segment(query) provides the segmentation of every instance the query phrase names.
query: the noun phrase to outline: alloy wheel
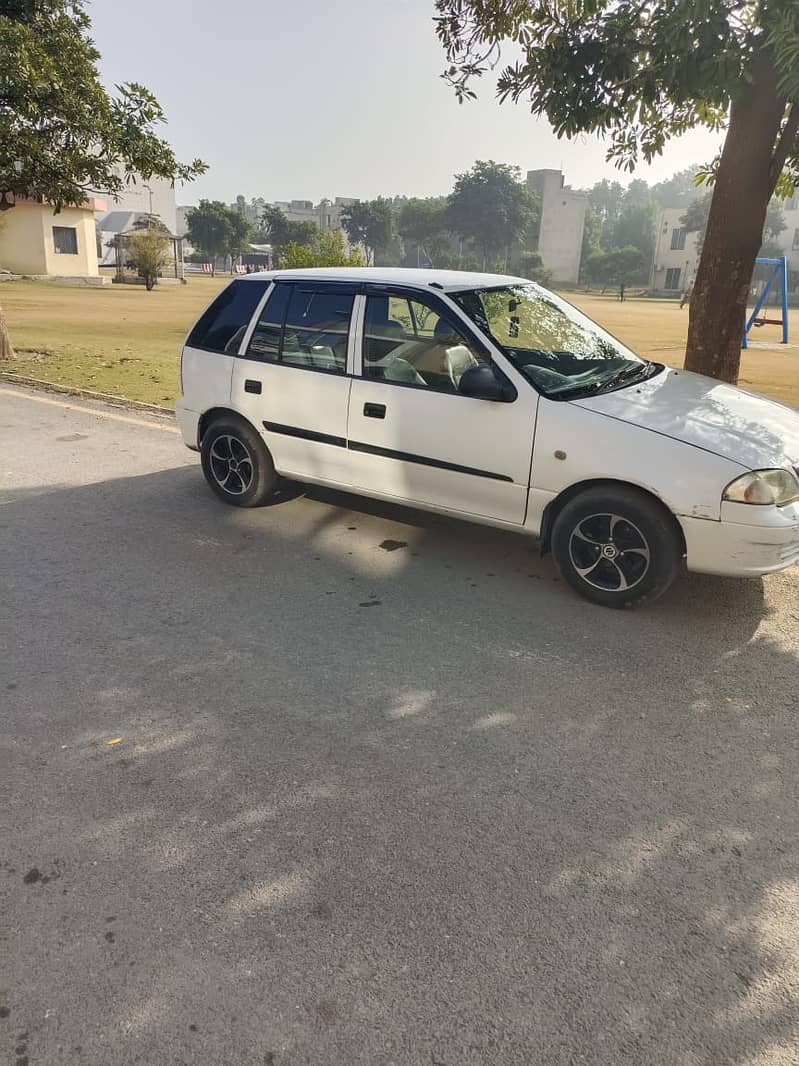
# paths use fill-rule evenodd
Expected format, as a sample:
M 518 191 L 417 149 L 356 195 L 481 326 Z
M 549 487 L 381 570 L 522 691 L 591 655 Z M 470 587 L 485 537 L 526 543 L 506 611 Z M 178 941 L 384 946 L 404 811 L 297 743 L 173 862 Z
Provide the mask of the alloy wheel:
M 221 435 L 214 440 L 209 452 L 209 465 L 213 477 L 222 490 L 231 495 L 243 495 L 251 487 L 254 471 L 253 460 L 247 447 L 240 439 L 231 435 Z
M 603 592 L 620 592 L 632 589 L 642 581 L 649 570 L 651 559 L 649 544 L 639 528 L 621 515 L 608 513 L 591 515 L 580 520 L 571 532 L 569 543 L 569 554 L 575 570 L 586 583 Z

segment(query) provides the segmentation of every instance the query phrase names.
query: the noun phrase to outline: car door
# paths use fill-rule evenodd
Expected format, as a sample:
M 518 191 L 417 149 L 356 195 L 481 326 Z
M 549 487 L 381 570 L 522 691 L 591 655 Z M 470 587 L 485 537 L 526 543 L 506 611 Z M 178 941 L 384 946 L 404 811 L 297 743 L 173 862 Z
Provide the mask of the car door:
M 351 393 L 347 434 L 353 485 L 363 491 L 466 515 L 470 514 L 509 524 L 523 524 L 525 516 L 538 395 L 532 388 L 521 386 L 510 403 L 478 399 L 459 393 L 460 378 L 472 366 L 493 361 L 487 345 L 441 297 L 389 288 L 359 296 L 358 333 L 361 339 Z
M 346 423 L 351 380 L 348 368 L 350 327 L 356 289 L 317 282 L 286 282 L 278 280 L 262 302 L 234 365 L 231 389 L 232 402 L 262 433 L 279 473 L 307 480 L 348 484 L 346 438 Z

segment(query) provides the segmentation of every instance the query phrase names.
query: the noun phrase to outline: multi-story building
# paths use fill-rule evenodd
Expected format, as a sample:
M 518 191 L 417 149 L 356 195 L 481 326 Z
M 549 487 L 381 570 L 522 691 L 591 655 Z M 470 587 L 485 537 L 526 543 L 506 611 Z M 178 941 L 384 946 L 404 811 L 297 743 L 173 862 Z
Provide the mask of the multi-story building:
M 538 194 L 540 211 L 539 231 L 536 251 L 540 254 L 544 266 L 553 272 L 556 282 L 577 283 L 579 275 L 587 201 L 587 193 L 573 190 L 565 184 L 563 173 L 559 170 L 543 169 L 527 172 L 527 185 Z
M 317 207 L 318 218 L 317 223 L 324 232 L 341 231 L 345 235 L 342 223 L 342 212 L 349 206 L 359 201 L 355 198 L 338 196 L 333 200 L 323 199 Z
M 280 209 L 289 221 L 303 222 L 308 221 L 318 224 L 318 210 L 310 200 L 302 200 L 296 199 L 289 201 L 275 201 L 272 206 Z
M 234 203 L 229 205 L 232 210 L 244 215 L 247 220 L 252 226 L 256 227 L 260 226 L 262 220 L 263 210 L 267 206 L 267 202 L 262 198 L 252 198 L 248 204 L 243 195 L 238 195 Z
M 686 210 L 685 206 L 663 209 L 659 216 L 650 290 L 656 294 L 676 294 L 689 288 L 695 277 L 700 256 L 699 234 L 686 232 L 680 221 Z M 776 241 L 788 261 L 789 293 L 793 301 L 799 297 L 799 196 L 784 202 L 783 207 L 786 228 L 777 236 Z
M 657 225 L 656 241 L 650 288 L 653 293 L 674 295 L 689 288 L 695 276 L 699 257 L 699 234 L 695 232 L 688 233 L 680 220 L 685 215 L 686 206 L 663 209 L 660 213 Z

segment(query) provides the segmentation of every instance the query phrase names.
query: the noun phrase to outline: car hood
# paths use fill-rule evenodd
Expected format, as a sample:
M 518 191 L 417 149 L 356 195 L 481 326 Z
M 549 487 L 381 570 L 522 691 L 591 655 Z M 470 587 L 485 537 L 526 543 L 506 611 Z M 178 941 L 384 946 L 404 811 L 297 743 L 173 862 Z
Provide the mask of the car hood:
M 703 376 L 667 369 L 648 380 L 617 391 L 572 401 L 581 407 L 673 438 L 739 463 L 749 470 L 799 465 L 799 411 L 757 395 Z

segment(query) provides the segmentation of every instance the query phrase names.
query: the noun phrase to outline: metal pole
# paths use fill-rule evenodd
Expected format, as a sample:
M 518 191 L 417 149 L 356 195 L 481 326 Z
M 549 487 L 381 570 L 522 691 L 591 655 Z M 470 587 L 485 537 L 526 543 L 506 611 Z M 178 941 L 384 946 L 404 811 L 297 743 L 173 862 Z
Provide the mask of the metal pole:
M 788 267 L 787 256 L 783 255 L 781 259 L 782 291 L 782 343 L 787 345 L 789 338 L 788 311 Z

